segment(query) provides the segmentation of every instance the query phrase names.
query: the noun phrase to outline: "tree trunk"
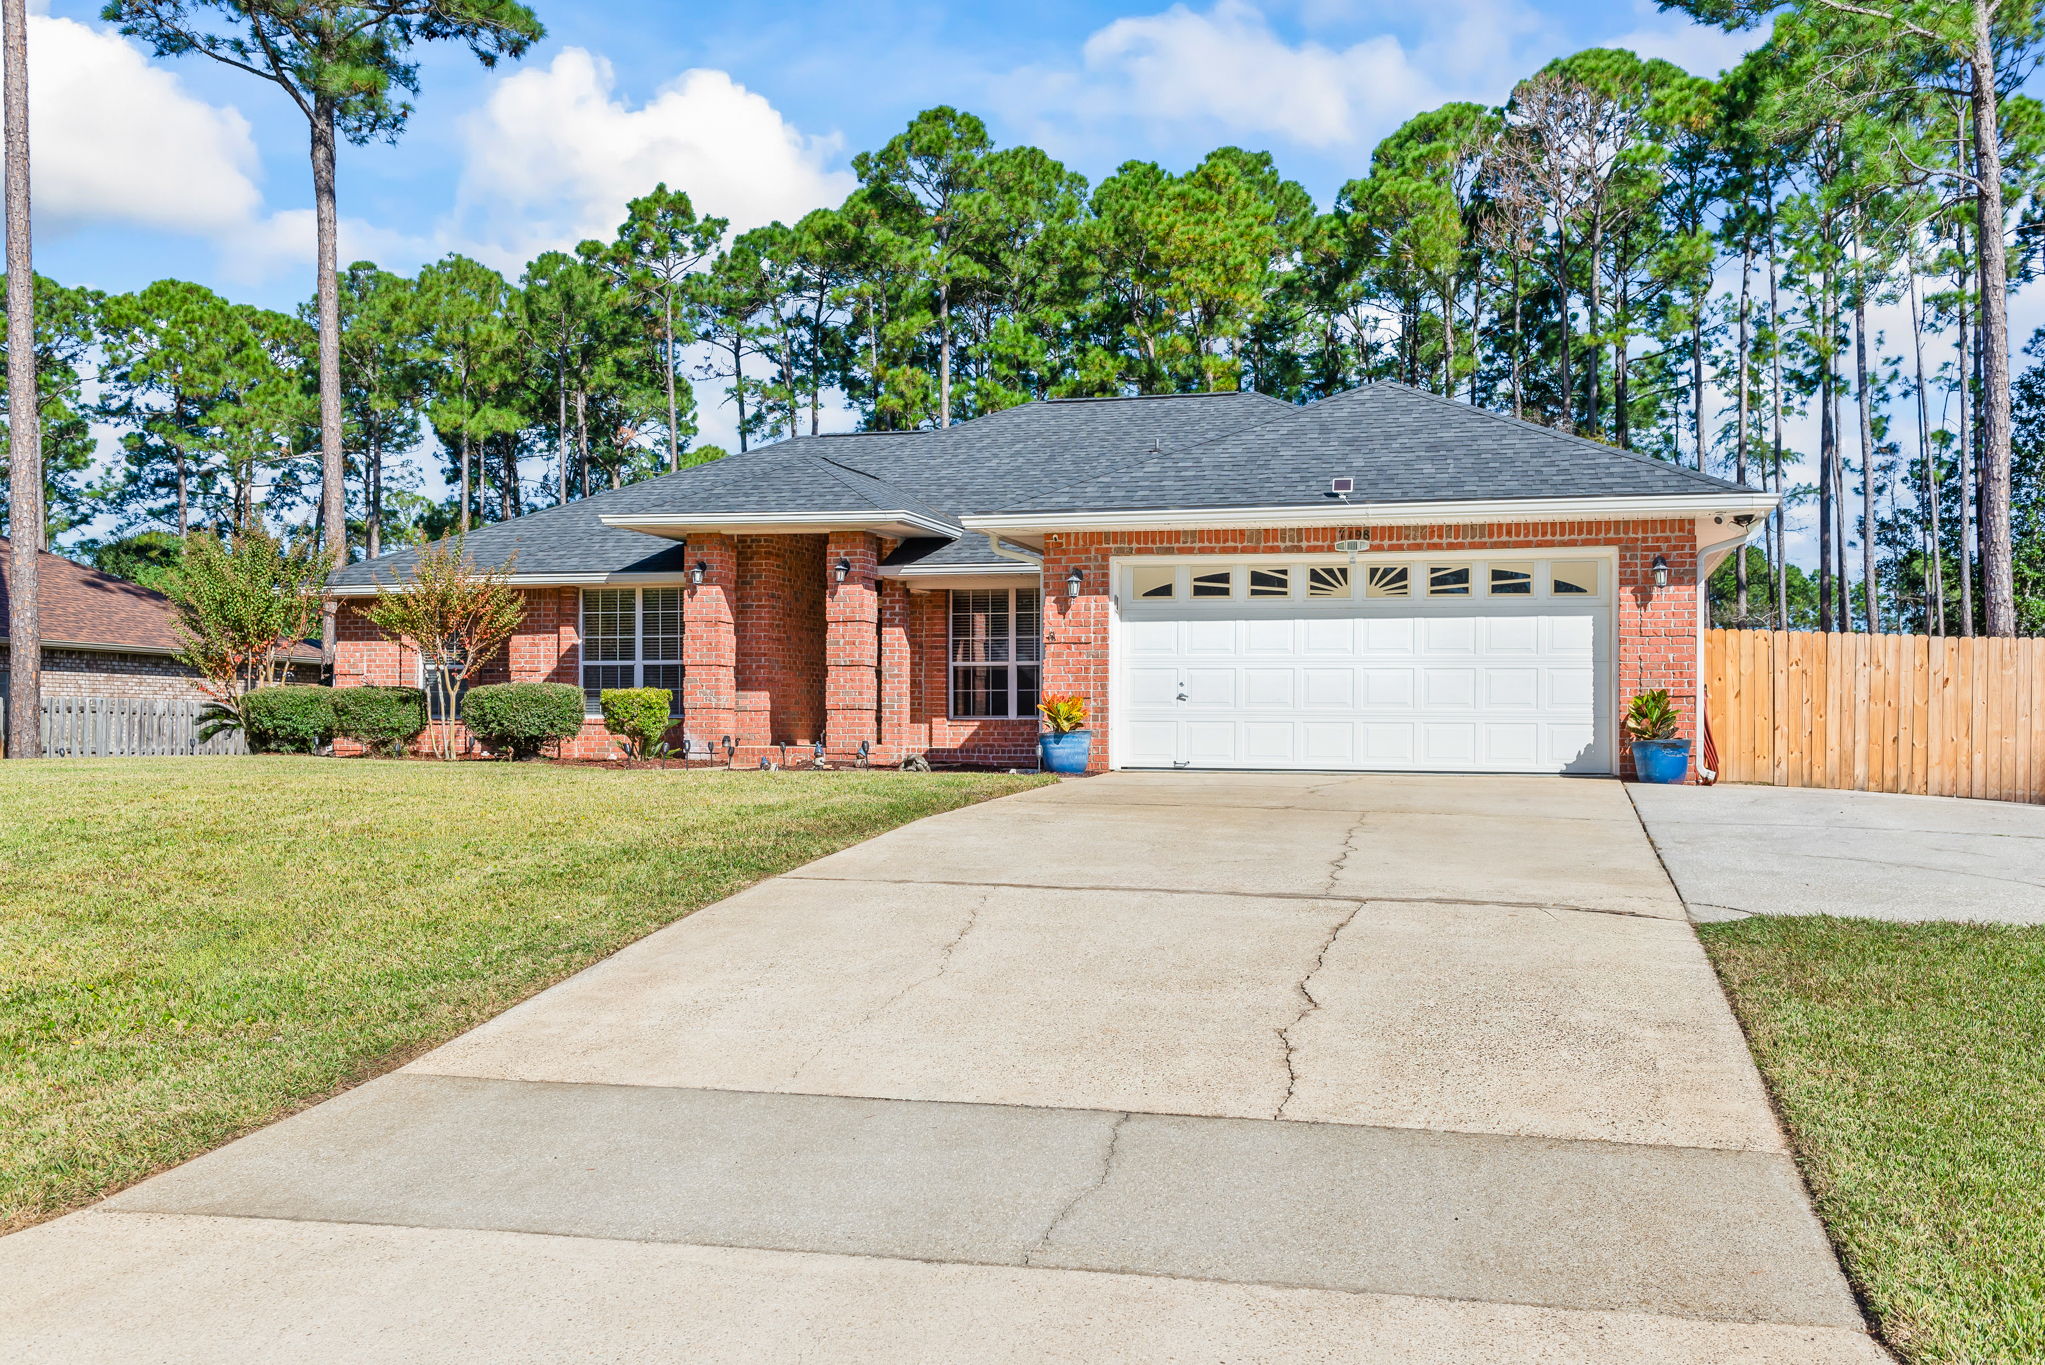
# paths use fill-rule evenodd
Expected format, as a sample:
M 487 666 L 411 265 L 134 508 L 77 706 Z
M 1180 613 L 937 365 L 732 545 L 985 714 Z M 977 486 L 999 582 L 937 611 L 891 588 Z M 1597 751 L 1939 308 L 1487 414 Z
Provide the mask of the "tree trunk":
M 1928 522 L 1927 582 L 1924 627 L 1927 632 L 1943 636 L 1946 632 L 1939 497 L 1942 480 L 1937 477 L 1934 456 L 1929 437 L 1928 395 L 1926 385 L 1923 348 L 1923 315 L 1919 287 L 1915 236 L 1906 262 L 1916 380 L 1916 406 L 1920 456 L 1923 463 L 1925 499 Z
M 6 237 L 9 430 L 9 676 L 6 756 L 23 759 L 41 758 L 42 654 L 39 612 L 38 556 L 43 537 L 43 476 L 35 338 L 34 275 L 31 240 L 29 118 L 25 0 L 5 0 L 0 6 L 0 23 L 4 23 L 4 136 Z
M 1628 354 L 1628 340 L 1624 326 L 1615 327 L 1613 372 L 1615 439 L 1620 448 L 1631 449 L 1631 438 L 1629 414 L 1630 402 L 1630 358 Z M 1622 278 L 1618 284 L 1619 294 L 1614 317 L 1624 318 L 1627 314 L 1630 301 L 1628 282 Z
M 674 358 L 674 328 L 672 290 L 664 292 L 663 337 L 663 362 L 667 416 L 668 456 L 668 471 L 673 472 L 679 469 L 677 425 L 678 413 Z
M 1828 632 L 1835 629 L 1834 606 L 1835 581 L 1834 506 L 1836 487 L 1833 481 L 1834 459 L 1836 451 L 1835 409 L 1831 399 L 1833 376 L 1831 314 L 1829 304 L 1830 283 L 1828 279 L 1820 288 L 1819 318 L 1820 348 L 1819 406 L 1820 410 L 1819 493 L 1819 629 Z
M 1602 294 L 1598 273 L 1602 242 L 1600 235 L 1594 234 L 1590 242 L 1589 263 L 1589 287 L 1587 295 L 1587 333 L 1593 340 L 1586 350 L 1588 393 L 1585 428 L 1594 438 L 1601 432 L 1603 389 L 1603 378 L 1599 363 L 1601 351 L 1596 341 L 1599 325 Z
M 951 423 L 951 383 L 952 369 L 949 286 L 945 284 L 939 292 L 940 360 L 940 427 L 948 427 Z
M 181 540 L 190 534 L 189 503 L 189 477 L 187 460 L 182 448 L 178 448 L 174 455 L 178 536 Z
M 1876 531 L 1878 522 L 1875 485 L 1876 459 L 1872 429 L 1872 399 L 1869 390 L 1867 339 L 1866 278 L 1858 216 L 1855 220 L 1853 245 L 1854 257 L 1855 375 L 1861 459 L 1863 620 L 1867 633 L 1878 633 L 1880 625 L 1880 602 L 1877 569 Z
M 1522 371 L 1522 292 L 1518 258 L 1514 257 L 1512 272 L 1512 295 L 1513 323 L 1511 349 L 1511 379 L 1514 417 L 1524 419 L 1524 405 Z
M 466 425 L 462 432 L 459 448 L 459 530 L 465 534 L 470 526 L 472 495 L 471 462 L 471 444 Z
M 570 462 L 568 449 L 567 386 L 565 366 L 557 374 L 557 409 L 556 442 L 558 489 L 557 505 L 565 505 L 571 495 Z
M 578 462 L 578 480 L 581 496 L 587 498 L 590 494 L 590 465 L 587 418 L 587 390 L 577 387 L 575 398 Z
M 1771 490 L 1778 499 L 1774 513 L 1776 552 L 1773 566 L 1776 625 L 1778 629 L 1789 629 L 1787 592 L 1786 513 L 1783 503 L 1783 423 L 1784 413 L 1781 316 L 1779 308 L 1778 269 L 1775 234 L 1776 224 L 1771 211 L 1768 244 L 1768 281 L 1771 334 Z M 1768 189 L 1772 197 L 1772 178 Z
M 740 453 L 745 453 L 748 448 L 748 435 L 746 419 L 745 386 L 742 364 L 743 356 L 741 337 L 735 325 L 730 345 L 734 368 L 733 374 L 734 382 L 733 394 L 737 412 L 737 429 Z
M 1970 311 L 1967 305 L 1968 280 L 1970 276 L 1963 253 L 1959 280 L 1960 294 L 1957 335 L 1958 438 L 1955 449 L 1960 478 L 1959 501 L 1959 569 L 1961 596 L 1962 636 L 1971 637 L 1976 634 L 1973 585 L 1975 552 L 1974 530 L 1976 497 L 1973 482 L 1973 442 L 1971 412 L 1971 378 Z
M 500 482 L 499 499 L 501 520 L 511 520 L 519 514 L 519 495 L 516 439 L 508 435 L 500 435 L 498 439 L 500 446 Z
M 380 525 L 382 510 L 382 478 L 380 442 L 376 434 L 373 418 L 366 424 L 365 481 L 365 552 L 367 558 L 374 559 L 380 554 Z
M 1749 357 L 1748 353 L 1750 290 L 1753 255 L 1751 239 L 1743 242 L 1741 278 L 1737 318 L 1736 359 L 1736 390 L 1737 418 L 1734 480 L 1745 485 L 1747 478 L 1749 423 Z M 1746 624 L 1749 613 L 1748 565 L 1746 548 L 1743 544 L 1736 553 L 1735 581 L 1737 618 L 1742 625 Z
M 1979 349 L 1982 385 L 1980 404 L 1982 508 L 1981 543 L 1986 634 L 2007 637 L 2016 635 L 2011 518 L 2011 390 L 2009 370 L 2008 291 L 1998 100 L 1990 20 L 1994 6 L 1987 0 L 1974 0 L 1972 7 L 1974 47 L 1971 62 L 1973 138 L 1977 184 L 1976 228 L 1982 338 Z
M 315 199 L 319 401 L 321 452 L 321 508 L 324 527 L 324 547 L 335 567 L 347 562 L 347 544 L 343 479 L 345 466 L 340 349 L 341 333 L 337 256 L 336 139 L 336 107 L 332 98 L 316 98 L 311 123 L 311 156 Z M 331 673 L 335 657 L 336 602 L 329 597 L 323 609 L 322 650 L 324 667 Z

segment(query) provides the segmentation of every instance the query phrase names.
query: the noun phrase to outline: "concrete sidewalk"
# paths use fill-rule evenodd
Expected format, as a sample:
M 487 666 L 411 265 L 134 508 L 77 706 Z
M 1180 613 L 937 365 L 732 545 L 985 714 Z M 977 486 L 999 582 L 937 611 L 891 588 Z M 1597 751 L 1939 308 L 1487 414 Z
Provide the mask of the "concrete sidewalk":
M 0 1317 L 0 1357 L 43 1361 L 560 1360 L 1675 1362 L 1881 1362 L 1811 1213 L 1729 1011 L 1621 787 L 1553 779 L 1131 774 L 1065 784 L 919 822 L 703 910 L 390 1075 L 71 1217 L 0 1241 L 11 1310 Z

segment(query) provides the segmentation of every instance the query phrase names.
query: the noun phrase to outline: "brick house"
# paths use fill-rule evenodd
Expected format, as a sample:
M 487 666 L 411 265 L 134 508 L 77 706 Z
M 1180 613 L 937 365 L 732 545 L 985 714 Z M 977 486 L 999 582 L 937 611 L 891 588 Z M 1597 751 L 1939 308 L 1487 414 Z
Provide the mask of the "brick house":
M 1760 525 L 1774 498 L 1690 470 L 1386 382 L 1299 407 L 1249 392 L 1035 402 L 943 429 L 794 439 L 474 531 L 468 547 L 478 563 L 510 563 L 529 615 L 494 676 L 583 686 L 591 718 L 569 752 L 604 757 L 616 749 L 595 718 L 601 688 L 644 684 L 674 691 L 677 733 L 698 746 L 730 746 L 741 764 L 821 740 L 835 759 L 1033 765 L 1040 695 L 1079 692 L 1093 705 L 1094 766 L 1617 773 L 1625 762 L 1616 723 L 1631 695 L 1666 686 L 1693 718 L 1698 709 L 1703 579 Z M 336 684 L 420 682 L 419 659 L 373 632 L 351 604 L 405 573 L 405 551 L 333 575 L 341 611 Z

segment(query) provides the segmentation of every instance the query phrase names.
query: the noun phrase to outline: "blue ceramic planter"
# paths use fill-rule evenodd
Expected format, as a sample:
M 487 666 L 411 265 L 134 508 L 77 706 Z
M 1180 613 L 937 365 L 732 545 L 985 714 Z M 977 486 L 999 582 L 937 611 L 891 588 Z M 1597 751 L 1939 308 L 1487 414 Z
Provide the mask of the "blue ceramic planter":
M 1661 784 L 1682 784 L 1687 778 L 1691 748 L 1690 740 L 1633 740 L 1631 748 L 1637 779 L 1643 782 Z
M 1062 774 L 1081 774 L 1086 771 L 1090 753 L 1091 731 L 1083 729 L 1062 733 L 1042 733 L 1039 738 L 1041 767 L 1048 772 Z

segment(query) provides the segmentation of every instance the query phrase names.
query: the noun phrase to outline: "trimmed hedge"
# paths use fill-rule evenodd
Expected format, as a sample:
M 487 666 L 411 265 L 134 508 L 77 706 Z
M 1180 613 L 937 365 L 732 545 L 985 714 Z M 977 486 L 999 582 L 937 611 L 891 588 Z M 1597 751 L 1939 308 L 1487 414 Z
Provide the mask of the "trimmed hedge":
M 667 688 L 633 688 L 629 689 L 605 689 L 600 692 L 600 704 L 605 725 L 613 734 L 632 743 L 634 755 L 644 757 L 661 741 L 673 723 L 670 714 L 673 693 Z
M 385 756 L 399 756 L 427 725 L 426 697 L 421 688 L 371 685 L 332 689 L 336 735 L 362 743 L 373 753 Z
M 253 753 L 312 753 L 331 743 L 336 731 L 336 718 L 331 688 L 319 685 L 282 685 L 253 691 L 242 698 L 239 709 L 244 732 Z
M 566 684 L 524 682 L 486 685 L 470 689 L 461 700 L 461 718 L 477 741 L 492 750 L 517 758 L 537 757 L 547 742 L 575 737 L 584 721 L 584 695 L 580 688 Z

